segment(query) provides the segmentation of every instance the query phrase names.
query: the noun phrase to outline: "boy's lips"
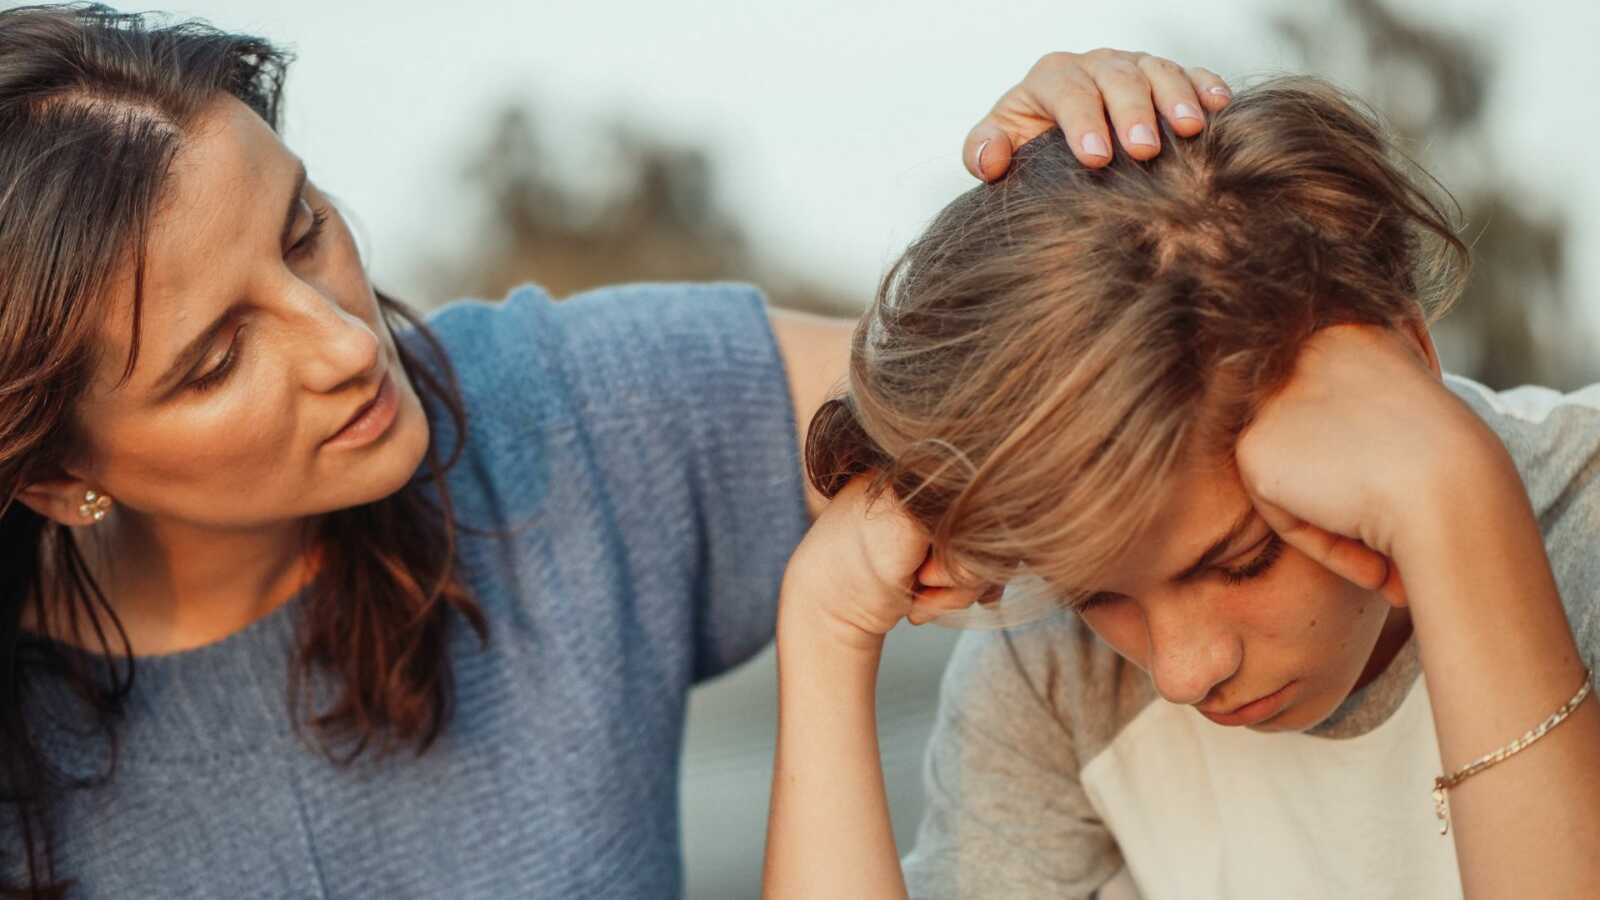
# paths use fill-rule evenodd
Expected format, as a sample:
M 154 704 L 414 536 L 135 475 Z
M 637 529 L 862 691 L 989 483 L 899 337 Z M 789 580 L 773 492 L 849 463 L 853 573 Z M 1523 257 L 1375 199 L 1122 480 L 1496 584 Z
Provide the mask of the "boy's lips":
M 1226 726 L 1246 726 L 1258 724 L 1282 711 L 1291 698 L 1290 690 L 1298 681 L 1292 681 L 1271 693 L 1224 712 L 1207 710 L 1196 707 L 1199 712 L 1214 723 Z

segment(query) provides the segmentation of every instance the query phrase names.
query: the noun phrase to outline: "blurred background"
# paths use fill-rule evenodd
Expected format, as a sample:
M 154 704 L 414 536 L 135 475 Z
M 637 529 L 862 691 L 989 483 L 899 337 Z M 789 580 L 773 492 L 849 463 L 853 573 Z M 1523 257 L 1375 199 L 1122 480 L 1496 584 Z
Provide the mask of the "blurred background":
M 1447 368 L 1501 388 L 1533 382 L 1569 390 L 1600 377 L 1600 174 L 1592 163 L 1600 136 L 1593 86 L 1600 83 L 1600 8 L 1589 2 L 1467 0 L 1092 4 L 1018 0 L 995 4 L 900 0 L 453 3 L 199 0 L 167 8 L 289 44 L 301 57 L 290 73 L 285 137 L 356 223 L 377 284 L 425 309 L 459 296 L 498 297 L 519 281 L 539 281 L 559 295 L 596 284 L 637 279 L 748 278 L 783 306 L 847 314 L 859 310 L 889 262 L 942 205 L 973 183 L 958 160 L 964 133 L 1045 51 L 1136 48 L 1216 70 L 1238 87 L 1269 73 L 1311 71 L 1355 89 L 1387 114 L 1409 148 L 1460 200 L 1477 257 L 1470 291 L 1436 335 Z M 693 697 L 682 787 L 689 897 L 719 899 L 757 896 L 774 728 L 774 673 L 770 651 L 732 675 L 700 688 Z M 880 690 L 884 758 L 901 847 L 909 847 L 921 806 L 919 764 L 953 631 L 901 628 L 890 638 Z

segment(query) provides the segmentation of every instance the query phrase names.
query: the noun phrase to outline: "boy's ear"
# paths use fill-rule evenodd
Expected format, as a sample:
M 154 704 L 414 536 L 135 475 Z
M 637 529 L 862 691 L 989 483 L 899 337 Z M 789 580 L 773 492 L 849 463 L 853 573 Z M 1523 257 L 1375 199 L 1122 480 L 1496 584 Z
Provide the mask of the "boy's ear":
M 1400 328 L 1402 333 L 1414 347 L 1420 356 L 1437 377 L 1442 379 L 1442 370 L 1435 345 L 1426 323 L 1419 317 L 1407 318 Z

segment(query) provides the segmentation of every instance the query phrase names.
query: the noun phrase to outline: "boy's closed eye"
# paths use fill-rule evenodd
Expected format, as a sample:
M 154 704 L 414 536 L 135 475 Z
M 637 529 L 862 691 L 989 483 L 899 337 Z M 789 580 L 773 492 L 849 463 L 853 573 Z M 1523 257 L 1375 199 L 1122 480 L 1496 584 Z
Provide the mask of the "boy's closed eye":
M 1277 533 L 1269 531 L 1265 537 L 1250 548 L 1243 556 L 1244 562 L 1231 565 L 1212 565 L 1211 570 L 1226 584 L 1237 584 L 1259 577 L 1268 571 L 1281 556 L 1287 545 Z M 1095 592 L 1070 605 L 1073 612 L 1080 613 L 1116 600 L 1123 599 L 1122 595 L 1109 592 Z

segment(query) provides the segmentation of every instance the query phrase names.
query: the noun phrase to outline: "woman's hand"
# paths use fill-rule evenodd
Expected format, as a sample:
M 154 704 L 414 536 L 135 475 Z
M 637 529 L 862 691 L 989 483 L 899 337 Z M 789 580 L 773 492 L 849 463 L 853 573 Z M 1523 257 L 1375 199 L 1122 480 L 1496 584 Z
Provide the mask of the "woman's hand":
M 1401 604 L 1407 599 L 1400 575 L 1409 531 L 1427 526 L 1413 514 L 1430 511 L 1441 494 L 1470 489 L 1483 473 L 1516 474 L 1507 466 L 1487 466 L 1480 463 L 1504 452 L 1495 435 L 1442 384 L 1433 359 L 1418 336 L 1383 327 L 1346 325 L 1323 329 L 1306 342 L 1289 382 L 1266 402 L 1237 445 L 1236 459 L 1245 488 L 1269 525 L 1288 542 L 1339 575 Z
M 1185 68 L 1167 59 L 1144 53 L 1101 48 L 1084 53 L 1056 52 L 1045 55 L 1031 69 L 1022 82 L 1003 95 L 987 116 L 969 132 L 962 155 L 968 171 L 983 181 L 993 181 L 1007 171 L 1014 149 L 1059 124 L 1075 156 L 1086 167 L 1097 168 L 1108 164 L 1117 145 L 1135 159 L 1148 159 L 1160 153 L 1160 132 L 1156 119 L 1158 112 L 1179 136 L 1190 137 L 1204 129 L 1206 113 L 1225 108 L 1232 96 L 1223 79 L 1205 68 Z M 1107 128 L 1106 113 L 1110 114 L 1112 128 Z
M 966 137 L 962 159 L 969 172 L 984 181 L 999 179 L 1009 168 L 1014 149 L 1059 124 L 1079 162 L 1092 169 L 1108 165 L 1118 144 L 1134 159 L 1148 159 L 1160 153 L 1160 129 L 1156 127 L 1158 110 L 1178 136 L 1191 137 L 1203 130 L 1206 115 L 1226 107 L 1232 96 L 1222 79 L 1205 68 L 1183 68 L 1166 59 L 1142 53 L 1100 49 L 1082 53 L 1053 52 L 1038 59 L 1020 83 L 1005 93 Z M 801 459 L 811 417 L 845 377 L 855 320 L 772 311 L 772 325 L 789 379 L 790 393 L 796 413 Z M 815 519 L 826 502 L 805 477 L 807 509 Z M 1118 140 L 1107 126 L 1108 111 Z
M 889 492 L 868 499 L 869 475 L 855 478 L 828 504 L 793 555 L 785 573 L 781 616 L 792 623 L 797 616 L 852 646 L 872 648 L 903 618 L 920 625 L 942 612 L 966 607 L 986 594 L 984 588 L 962 585 L 931 550 L 925 529 L 909 517 Z

